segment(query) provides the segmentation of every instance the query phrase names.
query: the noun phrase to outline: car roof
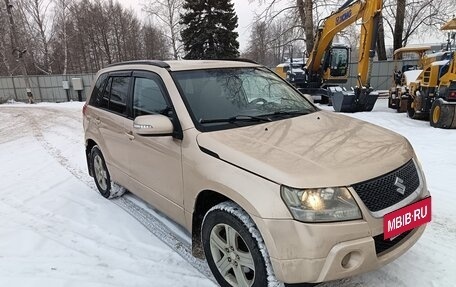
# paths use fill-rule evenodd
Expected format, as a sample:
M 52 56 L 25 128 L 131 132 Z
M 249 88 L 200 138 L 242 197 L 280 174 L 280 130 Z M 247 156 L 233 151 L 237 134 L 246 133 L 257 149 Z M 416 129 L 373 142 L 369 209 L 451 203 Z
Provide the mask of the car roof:
M 172 61 L 165 61 L 170 67 L 170 71 L 174 71 L 193 70 L 202 69 L 227 68 L 244 67 L 257 67 L 261 65 L 251 62 L 237 61 L 221 60 L 223 61 L 217 60 L 174 60 Z
M 172 60 L 168 61 L 150 60 L 140 60 L 115 63 L 108 66 L 104 70 L 114 71 L 118 70 L 133 69 L 143 68 L 146 66 L 155 66 L 166 69 L 170 71 L 198 70 L 204 69 L 227 68 L 250 67 L 257 67 L 262 66 L 250 60 L 244 59 L 235 59 L 231 60 Z

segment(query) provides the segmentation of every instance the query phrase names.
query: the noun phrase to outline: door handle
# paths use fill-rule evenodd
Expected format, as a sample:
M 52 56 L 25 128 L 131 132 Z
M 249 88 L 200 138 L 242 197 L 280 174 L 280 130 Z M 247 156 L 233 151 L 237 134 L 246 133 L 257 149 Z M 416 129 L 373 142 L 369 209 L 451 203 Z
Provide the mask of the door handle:
M 100 125 L 101 124 L 101 120 L 99 118 L 95 118 L 94 120 L 96 125 Z
M 126 134 L 130 141 L 131 141 L 135 139 L 135 136 L 134 136 L 132 131 L 128 131 L 130 132 L 126 132 L 125 134 L 125 136 Z

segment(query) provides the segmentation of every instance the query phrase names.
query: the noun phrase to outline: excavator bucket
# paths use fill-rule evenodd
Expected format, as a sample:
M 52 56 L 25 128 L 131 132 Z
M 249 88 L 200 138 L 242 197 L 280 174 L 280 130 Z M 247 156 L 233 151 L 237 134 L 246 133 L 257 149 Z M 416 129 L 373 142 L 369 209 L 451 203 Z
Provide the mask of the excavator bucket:
M 332 99 L 333 107 L 336 112 L 345 112 L 350 113 L 366 111 L 372 111 L 378 97 L 378 92 L 374 92 L 372 89 L 362 88 L 356 88 L 354 92 L 337 92 L 332 95 Z

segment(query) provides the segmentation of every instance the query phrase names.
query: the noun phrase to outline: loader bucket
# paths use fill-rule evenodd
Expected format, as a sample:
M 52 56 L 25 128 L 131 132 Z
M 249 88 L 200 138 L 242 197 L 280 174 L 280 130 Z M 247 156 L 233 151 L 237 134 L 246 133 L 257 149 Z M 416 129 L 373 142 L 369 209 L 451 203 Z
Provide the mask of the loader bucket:
M 371 111 L 375 104 L 378 97 L 378 92 L 374 92 L 370 89 L 358 89 L 351 93 L 343 92 L 338 92 L 333 94 L 332 97 L 333 107 L 336 112 L 345 112 L 350 113 L 366 111 Z

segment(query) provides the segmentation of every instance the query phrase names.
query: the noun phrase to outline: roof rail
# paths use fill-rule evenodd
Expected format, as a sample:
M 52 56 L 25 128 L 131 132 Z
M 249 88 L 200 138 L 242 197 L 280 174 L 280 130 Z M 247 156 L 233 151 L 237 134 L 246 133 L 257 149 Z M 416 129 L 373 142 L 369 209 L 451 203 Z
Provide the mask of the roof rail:
M 110 64 L 106 67 L 120 66 L 123 65 L 133 65 L 137 64 L 150 65 L 156 66 L 162 68 L 170 68 L 169 64 L 166 63 L 166 62 L 159 60 L 135 60 L 131 61 L 127 61 Z
M 246 62 L 255 64 L 259 64 L 255 61 L 247 58 L 220 58 L 215 60 L 228 61 Z

